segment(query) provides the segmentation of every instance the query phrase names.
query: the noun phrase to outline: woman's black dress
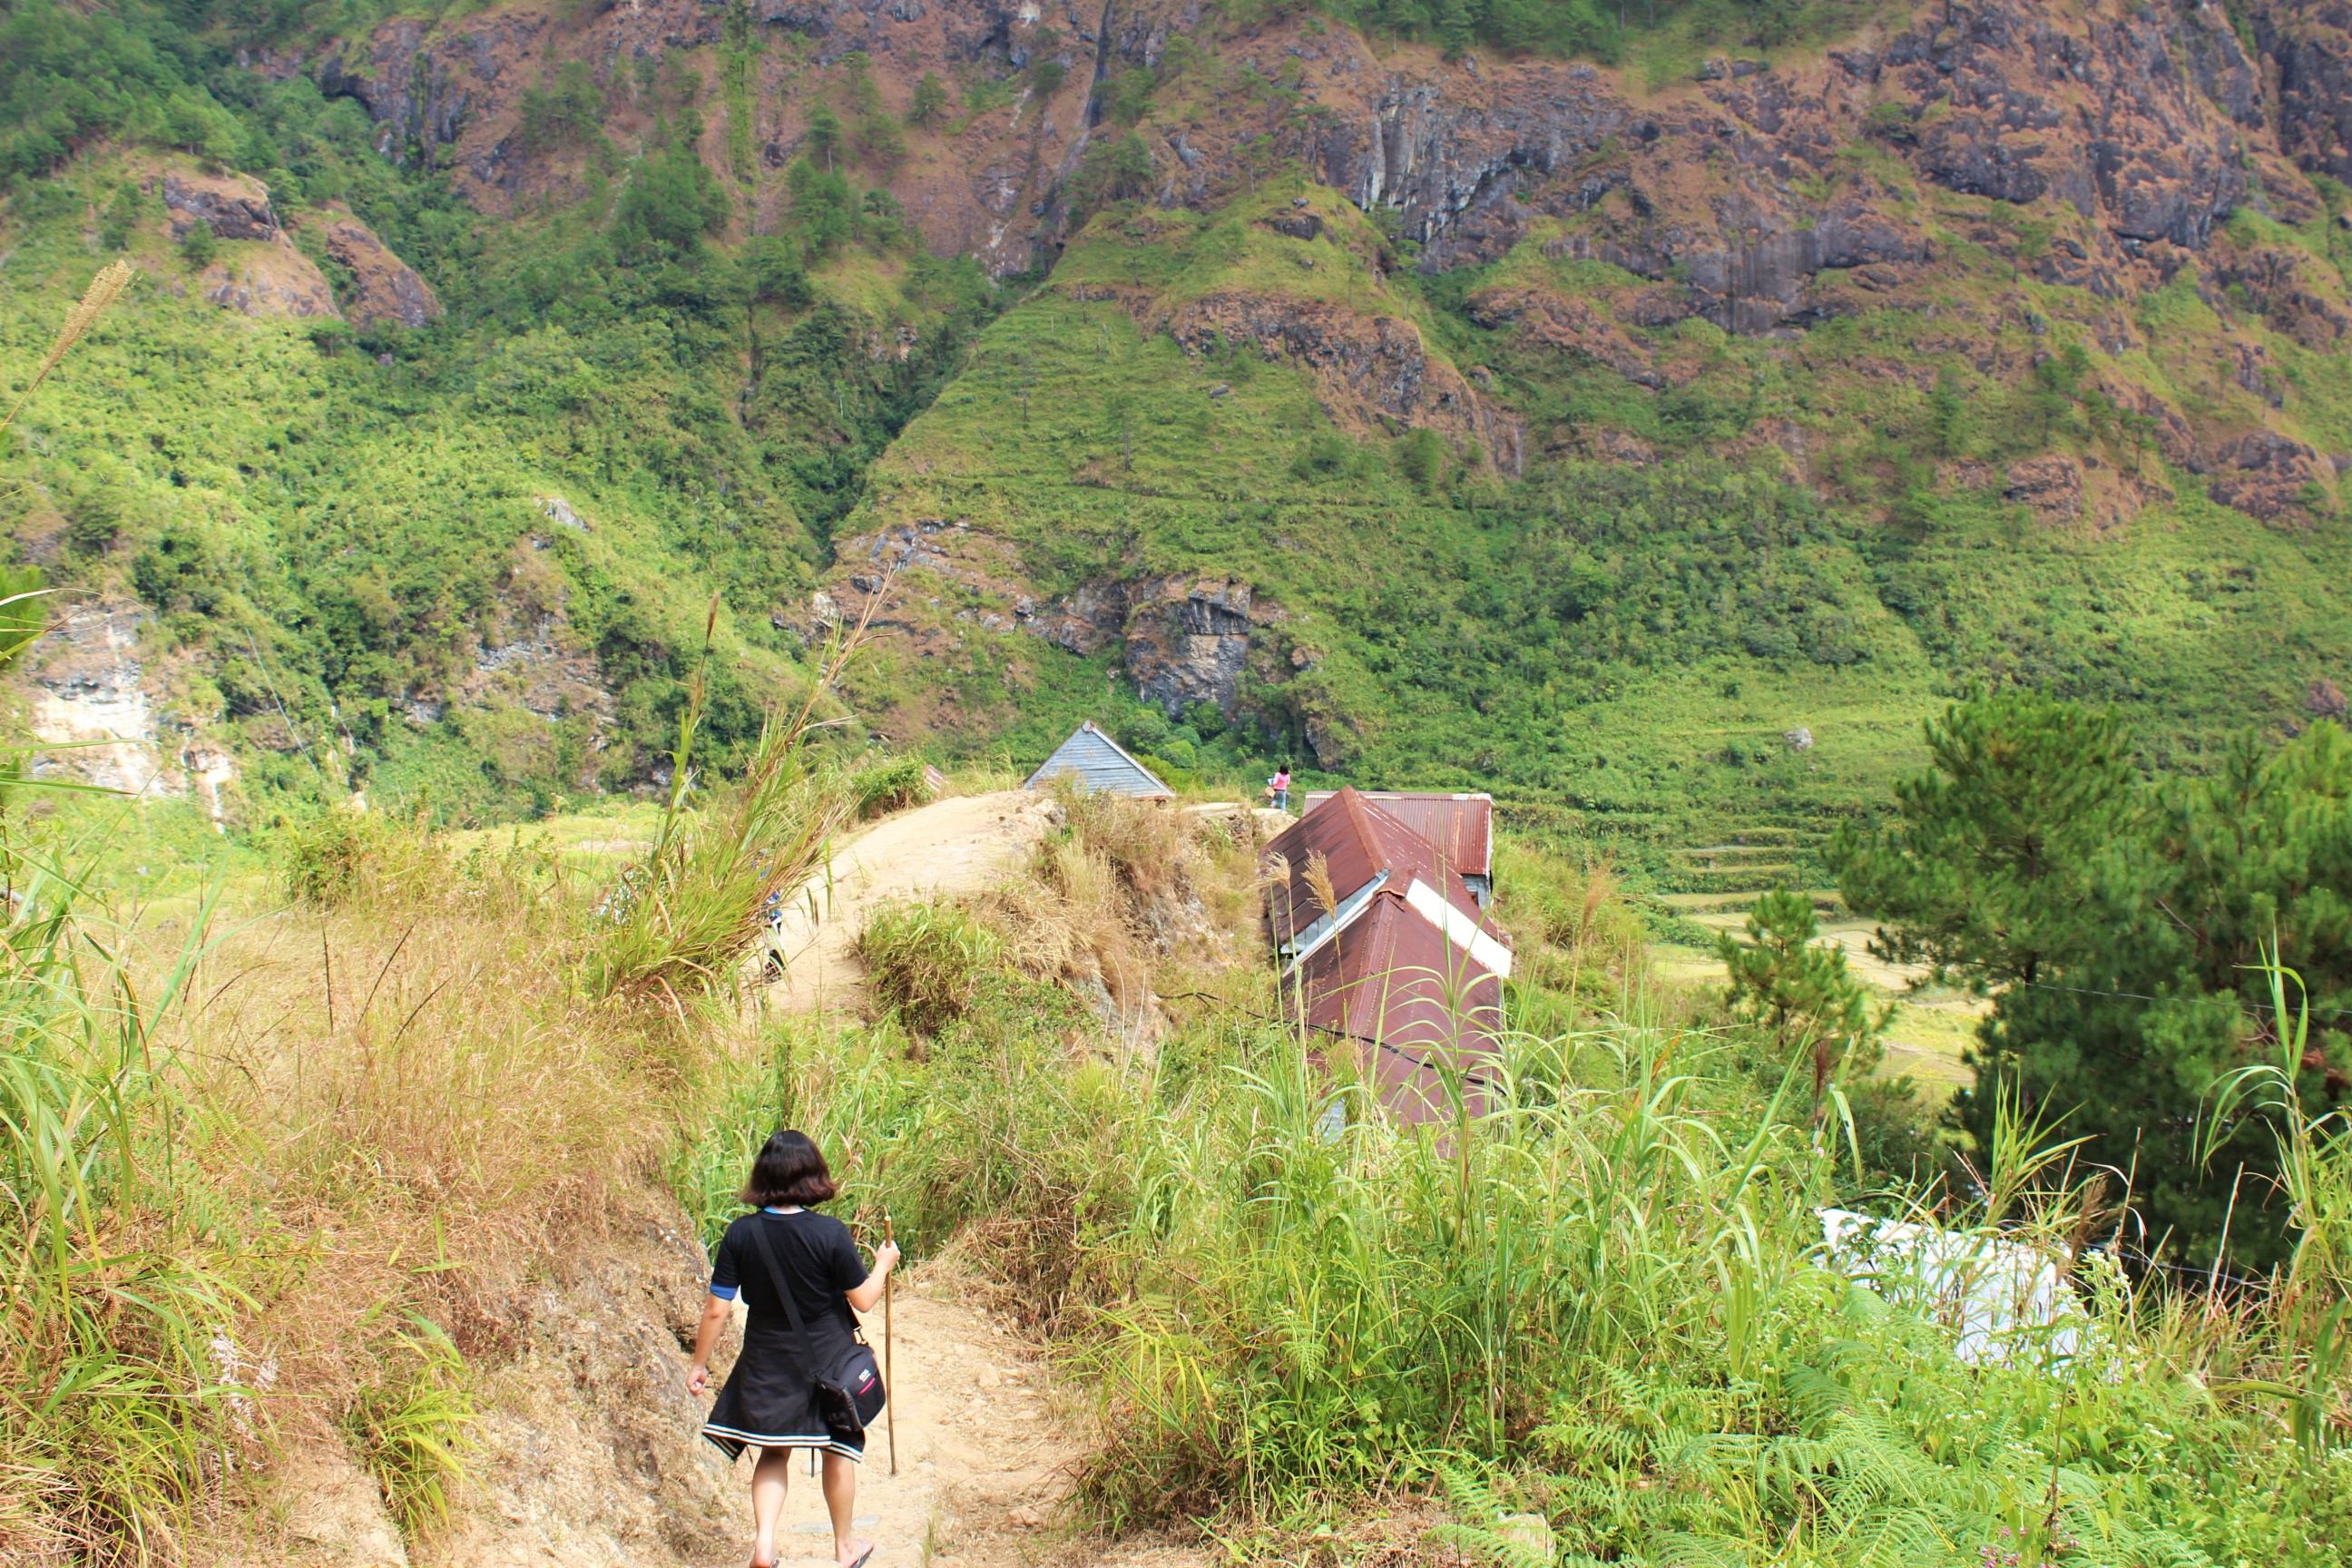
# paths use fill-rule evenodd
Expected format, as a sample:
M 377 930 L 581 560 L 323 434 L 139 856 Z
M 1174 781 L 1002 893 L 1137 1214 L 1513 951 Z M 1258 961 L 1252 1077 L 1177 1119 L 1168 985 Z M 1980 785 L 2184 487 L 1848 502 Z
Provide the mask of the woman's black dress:
M 763 1210 L 734 1220 L 716 1250 L 711 1293 L 731 1300 L 739 1289 L 750 1310 L 744 1342 L 702 1433 L 732 1460 L 749 1447 L 820 1448 L 861 1460 L 864 1436 L 839 1439 L 828 1431 L 814 1405 L 813 1388 L 819 1367 L 838 1367 L 856 1339 L 856 1321 L 845 1294 L 866 1281 L 866 1272 L 847 1226 L 829 1216 L 806 1211 L 790 1214 Z M 749 1226 L 763 1226 L 778 1268 L 790 1288 L 818 1361 L 813 1367 L 774 1289 L 769 1270 Z

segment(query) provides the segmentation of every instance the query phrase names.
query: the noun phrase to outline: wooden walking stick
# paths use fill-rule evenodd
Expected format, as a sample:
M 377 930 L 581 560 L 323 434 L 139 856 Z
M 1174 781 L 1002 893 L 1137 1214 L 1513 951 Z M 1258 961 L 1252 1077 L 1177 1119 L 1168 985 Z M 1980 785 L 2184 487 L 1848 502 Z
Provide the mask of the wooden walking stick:
M 895 1375 L 892 1370 L 892 1294 L 895 1279 L 895 1268 L 885 1279 L 885 1357 L 886 1412 L 890 1455 L 890 1474 L 895 1477 L 898 1473 L 895 1425 L 896 1394 Z M 894 1243 L 893 1227 L 890 1214 L 885 1209 L 886 1244 Z

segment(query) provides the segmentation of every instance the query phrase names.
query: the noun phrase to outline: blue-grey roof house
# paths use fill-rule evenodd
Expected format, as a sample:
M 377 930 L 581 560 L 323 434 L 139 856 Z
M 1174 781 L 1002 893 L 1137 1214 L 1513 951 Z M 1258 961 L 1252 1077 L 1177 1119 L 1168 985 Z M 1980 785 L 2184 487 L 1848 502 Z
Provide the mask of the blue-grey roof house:
M 1025 789 L 1049 789 L 1056 779 L 1068 774 L 1085 791 L 1118 794 L 1140 798 L 1171 798 L 1172 793 L 1167 786 L 1089 720 L 1070 735 L 1026 781 Z

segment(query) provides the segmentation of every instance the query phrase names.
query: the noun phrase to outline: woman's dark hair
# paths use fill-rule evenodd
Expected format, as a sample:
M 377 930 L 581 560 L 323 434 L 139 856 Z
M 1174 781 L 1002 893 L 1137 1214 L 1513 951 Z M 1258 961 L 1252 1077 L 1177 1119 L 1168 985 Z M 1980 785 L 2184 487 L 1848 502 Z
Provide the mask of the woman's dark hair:
M 740 1195 L 741 1202 L 755 1207 L 800 1205 L 808 1206 L 828 1203 L 837 1193 L 824 1158 L 814 1142 L 802 1131 L 788 1130 L 772 1134 L 758 1155 Z

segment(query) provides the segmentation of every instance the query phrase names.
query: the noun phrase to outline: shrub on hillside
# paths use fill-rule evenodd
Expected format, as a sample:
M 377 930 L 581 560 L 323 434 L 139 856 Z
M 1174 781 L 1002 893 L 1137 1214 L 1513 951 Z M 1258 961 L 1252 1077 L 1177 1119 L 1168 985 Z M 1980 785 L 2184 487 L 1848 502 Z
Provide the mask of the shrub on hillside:
M 791 202 L 790 219 L 793 235 L 800 241 L 807 263 L 813 265 L 826 258 L 855 238 L 856 212 L 849 184 L 842 174 L 804 158 L 795 163 L 786 175 Z
M 995 932 L 954 905 L 933 903 L 888 905 L 872 915 L 853 949 L 865 967 L 875 995 L 917 1036 L 930 1037 L 963 1016 L 985 980 L 1001 967 L 1002 945 Z
M 217 254 L 217 244 L 214 228 L 208 220 L 199 219 L 190 226 L 181 241 L 181 251 L 184 260 L 190 270 L 200 272 L 211 265 Z
M 425 1318 L 413 1318 L 409 1331 L 394 1334 L 374 1377 L 354 1392 L 342 1413 L 341 1426 L 355 1456 L 381 1489 L 389 1511 L 404 1534 L 412 1538 L 446 1523 L 453 1497 L 466 1479 L 467 1461 L 480 1446 L 474 1435 L 477 1416 L 463 1359 L 445 1331 Z
M 850 775 L 850 786 L 858 819 L 866 820 L 929 802 L 933 794 L 923 760 L 917 756 L 896 756 L 856 769 Z
M 1083 790 L 1064 780 L 1056 784 L 1055 799 L 1064 817 L 1057 838 L 1101 858 L 1125 888 L 1139 899 L 1150 900 L 1175 892 L 1187 883 L 1189 849 L 1181 816 L 1163 803 L 1142 801 L 1106 792 Z
M 335 909 L 370 899 L 412 897 L 446 887 L 454 871 L 444 847 L 418 818 L 397 818 L 339 805 L 317 809 L 282 823 L 271 835 L 271 847 L 282 887 L 294 901 L 314 909 Z
M 614 236 L 623 252 L 641 252 L 656 246 L 683 256 L 698 255 L 705 237 L 723 228 L 731 215 L 731 204 L 718 176 L 703 163 L 697 149 L 696 127 L 690 123 L 670 137 L 659 151 L 640 161 L 622 195 L 614 217 Z
M 586 61 L 572 61 L 560 68 L 547 86 L 525 88 L 520 100 L 519 134 L 522 146 L 534 153 L 579 150 L 603 142 L 604 97 Z

